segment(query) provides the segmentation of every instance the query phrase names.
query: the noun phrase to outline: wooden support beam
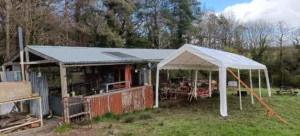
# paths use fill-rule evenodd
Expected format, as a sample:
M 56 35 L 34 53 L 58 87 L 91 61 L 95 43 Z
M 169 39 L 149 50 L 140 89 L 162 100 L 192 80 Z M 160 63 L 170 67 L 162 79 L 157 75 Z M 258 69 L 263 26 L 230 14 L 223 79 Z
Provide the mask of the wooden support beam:
M 21 69 L 22 81 L 25 81 L 25 74 L 24 61 L 24 52 L 22 51 L 20 51 L 20 59 Z
M 97 64 L 64 64 L 63 67 L 77 67 L 92 66 L 100 66 L 115 65 L 120 65 L 131 64 L 135 64 L 133 63 L 99 63 Z
M 39 61 L 25 62 L 23 62 L 25 66 L 26 65 L 35 65 L 39 64 L 54 63 L 58 63 L 56 61 L 50 60 L 41 60 Z M 9 62 L 3 65 L 6 65 L 4 66 L 11 65 L 21 65 L 21 63 L 17 62 Z
M 228 68 L 227 67 L 227 71 L 228 71 L 242 84 L 250 93 L 254 95 L 254 97 L 266 107 L 267 111 L 267 115 L 268 117 L 272 114 L 274 115 L 283 122 L 286 123 L 286 121 L 278 114 L 274 111 L 261 99 L 260 98 L 259 96 L 255 94 L 253 90 L 248 87 L 233 71 Z
M 151 66 L 151 63 L 148 63 L 148 68 L 149 66 L 148 71 L 148 85 L 152 85 L 152 79 L 151 68 L 150 70 Z
M 61 85 L 61 89 L 62 99 L 64 97 L 68 97 L 69 96 L 67 90 L 67 79 L 66 68 L 60 63 L 59 67 L 60 65 L 60 73 Z

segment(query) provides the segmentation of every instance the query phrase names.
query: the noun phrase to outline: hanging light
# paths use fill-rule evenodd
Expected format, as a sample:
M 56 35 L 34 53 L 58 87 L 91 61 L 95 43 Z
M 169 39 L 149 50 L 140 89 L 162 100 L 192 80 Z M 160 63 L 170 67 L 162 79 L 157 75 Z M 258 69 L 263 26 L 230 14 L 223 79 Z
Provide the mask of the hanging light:
M 40 71 L 40 67 L 38 67 L 38 72 L 39 70 L 37 77 L 40 77 L 38 78 L 42 77 L 42 75 Z

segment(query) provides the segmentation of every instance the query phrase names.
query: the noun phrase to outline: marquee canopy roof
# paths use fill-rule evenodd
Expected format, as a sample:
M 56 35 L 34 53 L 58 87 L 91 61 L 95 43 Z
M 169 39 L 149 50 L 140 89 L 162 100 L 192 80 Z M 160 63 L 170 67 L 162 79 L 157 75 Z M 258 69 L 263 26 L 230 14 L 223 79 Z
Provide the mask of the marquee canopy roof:
M 186 44 L 185 45 L 173 53 L 158 64 L 158 68 L 161 69 L 191 69 L 189 70 L 196 69 L 201 69 L 206 70 L 204 69 L 218 70 L 218 68 L 223 67 L 229 67 L 239 69 L 266 69 L 266 66 L 253 60 L 243 56 L 223 51 L 212 49 L 197 46 Z

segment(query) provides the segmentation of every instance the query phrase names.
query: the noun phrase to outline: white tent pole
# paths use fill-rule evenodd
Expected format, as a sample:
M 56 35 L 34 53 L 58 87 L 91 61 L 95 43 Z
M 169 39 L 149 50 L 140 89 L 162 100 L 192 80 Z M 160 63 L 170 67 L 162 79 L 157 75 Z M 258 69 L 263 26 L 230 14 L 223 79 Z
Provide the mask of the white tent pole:
M 271 91 L 270 84 L 269 80 L 268 71 L 267 69 L 264 69 L 265 76 L 267 85 L 268 92 L 268 96 L 271 97 Z
M 194 95 L 197 100 L 197 82 L 198 74 L 198 70 L 195 70 L 195 74 L 194 85 Z
M 218 83 L 219 85 L 219 89 L 218 87 L 220 94 L 220 112 L 221 116 L 228 116 L 227 111 L 227 101 L 226 86 L 226 80 L 227 74 L 226 67 L 219 67 L 219 79 Z
M 212 88 L 211 83 L 211 70 L 210 68 L 209 75 L 209 95 L 211 98 L 211 92 Z
M 262 98 L 261 93 L 261 82 L 260 69 L 258 70 L 259 82 L 259 94 L 260 98 Z
M 159 104 L 159 102 L 158 98 L 159 94 L 157 93 L 159 93 L 158 88 L 159 90 L 159 67 L 157 67 L 156 80 L 156 86 L 155 99 L 155 108 L 158 108 Z
M 239 92 L 240 106 L 240 110 L 242 110 L 242 103 L 241 92 L 240 79 L 238 83 Z M 238 78 L 241 79 L 240 76 L 240 69 L 238 69 Z
M 253 71 L 249 70 L 250 84 L 251 91 L 252 90 L 253 90 L 252 76 L 252 72 Z M 254 103 L 254 98 L 252 92 L 251 94 L 251 101 L 253 105 Z

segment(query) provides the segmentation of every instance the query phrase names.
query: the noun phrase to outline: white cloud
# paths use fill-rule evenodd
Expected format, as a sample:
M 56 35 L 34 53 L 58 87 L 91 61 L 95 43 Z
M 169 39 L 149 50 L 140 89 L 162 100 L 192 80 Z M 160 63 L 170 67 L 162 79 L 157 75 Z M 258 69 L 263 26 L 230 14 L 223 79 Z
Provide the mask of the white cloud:
M 290 24 L 300 26 L 300 0 L 253 0 L 249 3 L 242 3 L 227 7 L 221 12 L 232 12 L 236 15 L 237 19 L 239 19 L 244 22 L 245 22 L 258 19 L 263 19 L 267 20 L 271 22 L 284 21 Z

